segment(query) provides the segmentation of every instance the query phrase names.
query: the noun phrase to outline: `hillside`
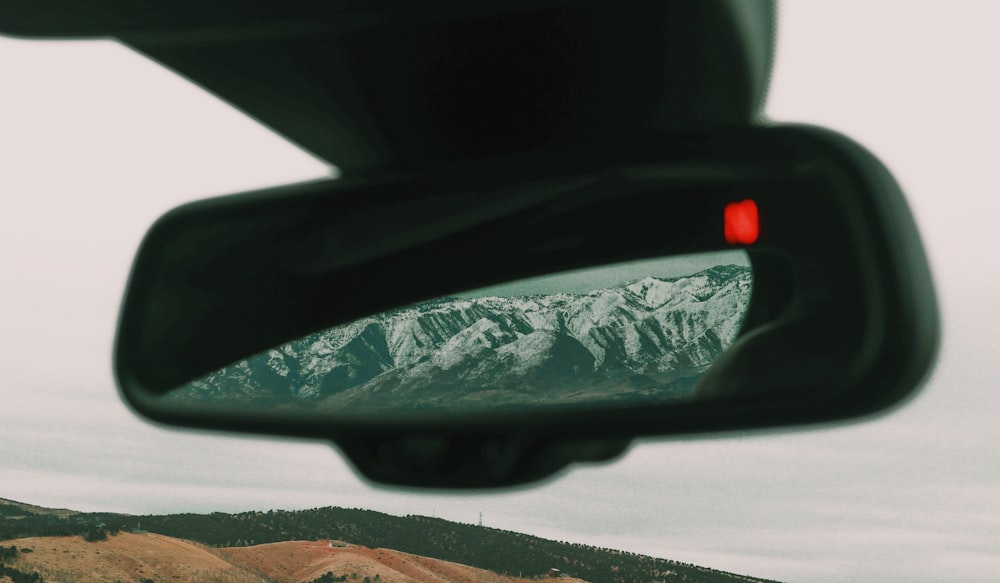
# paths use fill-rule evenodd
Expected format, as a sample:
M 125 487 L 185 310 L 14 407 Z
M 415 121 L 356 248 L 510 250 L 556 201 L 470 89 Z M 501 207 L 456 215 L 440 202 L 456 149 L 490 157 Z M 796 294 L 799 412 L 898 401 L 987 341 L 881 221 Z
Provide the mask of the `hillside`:
M 45 508 L 11 500 L 0 498 L 0 517 L 9 516 L 18 516 L 27 513 L 38 515 L 44 515 L 65 518 L 79 513 L 73 510 Z
M 269 583 L 268 579 L 235 563 L 227 561 L 202 545 L 156 534 L 135 534 L 123 532 L 103 540 L 90 542 L 79 536 L 63 537 L 31 537 L 0 543 L 4 546 L 14 544 L 20 549 L 31 549 L 29 553 L 21 553 L 8 564 L 24 572 L 37 572 L 45 583 L 68 581 L 83 583 L 141 582 L 151 580 L 157 583 L 175 581 L 193 582 Z
M 328 573 L 346 575 L 348 581 L 391 583 L 445 583 L 457 581 L 481 583 L 527 583 L 526 579 L 501 575 L 490 571 L 456 563 L 381 548 L 375 549 L 334 541 L 290 541 L 245 547 L 217 549 L 218 554 L 233 562 L 263 574 L 277 583 L 293 583 L 313 581 Z M 560 583 L 579 583 L 578 579 L 560 578 Z
M 78 513 L 63 517 L 32 512 L 9 504 L 0 503 L 0 546 L 52 548 L 62 555 L 97 561 L 97 550 L 106 555 L 120 544 L 147 545 L 173 545 L 174 560 L 219 574 L 255 572 L 269 581 L 305 581 L 332 573 L 323 583 L 357 572 L 357 583 L 387 582 L 413 580 L 441 583 L 445 581 L 499 581 L 510 583 L 515 578 L 543 578 L 557 569 L 559 573 L 594 583 L 647 583 L 654 580 L 711 583 L 731 583 L 763 580 L 694 565 L 615 550 L 548 540 L 524 534 L 421 516 L 400 517 L 362 509 L 324 508 L 295 511 L 130 516 L 110 513 Z M 147 573 L 160 569 L 172 572 L 188 568 L 179 563 L 171 565 L 152 563 L 136 565 Z M 19 554 L 17 560 L 35 561 L 35 553 Z M 343 541 L 347 546 L 329 546 L 328 541 Z M 42 565 L 46 569 L 58 569 L 59 565 Z
M 481 583 L 518 583 L 522 580 L 459 564 L 382 549 L 371 549 L 334 541 L 290 541 L 237 548 L 213 548 L 180 539 L 151 533 L 139 534 L 122 532 L 100 541 L 87 542 L 81 537 L 36 537 L 8 541 L 31 550 L 6 563 L 24 572 L 37 572 L 45 582 L 70 581 L 77 583 L 111 583 L 124 581 L 258 583 L 309 583 L 324 578 L 345 577 L 346 581 L 390 583 L 444 583 L 458 581 Z M 562 578 L 559 583 L 573 583 Z

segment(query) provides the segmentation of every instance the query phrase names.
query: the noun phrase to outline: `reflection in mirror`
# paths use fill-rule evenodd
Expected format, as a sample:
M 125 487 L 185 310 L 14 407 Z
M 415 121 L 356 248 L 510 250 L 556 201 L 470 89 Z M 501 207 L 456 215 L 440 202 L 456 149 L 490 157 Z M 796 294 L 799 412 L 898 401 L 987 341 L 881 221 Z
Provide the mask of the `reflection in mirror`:
M 393 412 L 480 412 L 591 405 L 634 407 L 688 399 L 699 377 L 736 338 L 749 305 L 753 281 L 749 260 L 742 249 L 616 264 L 520 281 L 442 298 L 371 316 L 309 335 L 228 366 L 171 392 L 168 399 L 234 407 L 301 410 L 348 415 Z

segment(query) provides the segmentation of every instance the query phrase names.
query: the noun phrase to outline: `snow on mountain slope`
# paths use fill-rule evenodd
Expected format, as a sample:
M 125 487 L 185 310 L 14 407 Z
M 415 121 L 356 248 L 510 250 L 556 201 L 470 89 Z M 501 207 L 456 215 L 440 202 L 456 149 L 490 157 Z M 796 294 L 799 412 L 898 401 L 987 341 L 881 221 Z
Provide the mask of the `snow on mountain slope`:
M 520 400 L 534 401 L 585 395 L 599 400 L 616 392 L 650 392 L 659 387 L 675 398 L 681 389 L 671 384 L 681 378 L 686 389 L 734 341 L 749 303 L 752 281 L 750 269 L 728 264 L 676 279 L 648 277 L 623 285 L 582 294 L 442 299 L 363 319 L 314 334 L 224 368 L 177 391 L 181 397 L 238 399 L 250 403 L 270 404 L 278 401 L 321 402 L 329 408 L 413 406 L 441 406 L 473 399 L 480 403 L 517 401 L 497 393 L 521 394 Z

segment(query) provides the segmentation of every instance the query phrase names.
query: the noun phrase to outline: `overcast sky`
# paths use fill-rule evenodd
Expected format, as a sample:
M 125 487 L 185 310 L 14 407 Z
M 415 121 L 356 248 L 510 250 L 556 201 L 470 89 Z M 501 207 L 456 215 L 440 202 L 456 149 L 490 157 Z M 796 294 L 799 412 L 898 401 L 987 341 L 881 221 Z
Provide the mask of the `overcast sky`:
M 193 199 L 326 176 L 332 169 L 167 71 L 111 41 L 44 43 L 0 38 L 0 486 L 0 496 L 48 506 L 131 512 L 224 511 L 340 505 L 436 516 L 494 526 L 624 549 L 787 581 L 995 581 L 1000 558 L 1000 422 L 997 244 L 1000 83 L 996 74 L 1000 5 L 993 2 L 850 1 L 787 2 L 782 8 L 778 56 L 768 110 L 773 119 L 815 123 L 843 131 L 875 151 L 900 179 L 920 224 L 937 278 L 944 319 L 944 343 L 937 370 L 921 395 L 900 411 L 872 422 L 797 432 L 644 442 L 615 464 L 577 469 L 533 490 L 476 495 L 431 495 L 375 488 L 358 479 L 333 449 L 322 443 L 251 439 L 158 428 L 138 419 L 118 400 L 111 374 L 111 344 L 117 308 L 133 252 L 147 226 L 166 209 Z

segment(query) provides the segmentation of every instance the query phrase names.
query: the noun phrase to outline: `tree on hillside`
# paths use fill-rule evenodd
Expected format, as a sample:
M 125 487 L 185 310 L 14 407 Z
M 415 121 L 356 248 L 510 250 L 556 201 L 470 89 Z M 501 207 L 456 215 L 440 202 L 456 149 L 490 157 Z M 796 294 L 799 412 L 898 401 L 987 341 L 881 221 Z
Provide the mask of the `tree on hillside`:
M 6 560 L 16 558 L 18 551 L 17 547 L 13 545 L 9 547 L 4 547 L 0 546 L 0 565 Z

